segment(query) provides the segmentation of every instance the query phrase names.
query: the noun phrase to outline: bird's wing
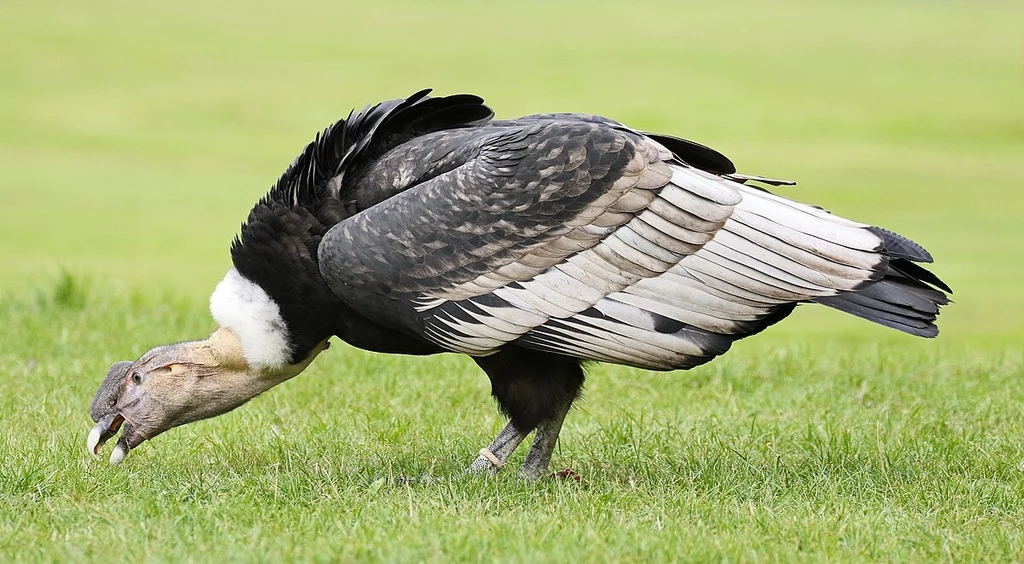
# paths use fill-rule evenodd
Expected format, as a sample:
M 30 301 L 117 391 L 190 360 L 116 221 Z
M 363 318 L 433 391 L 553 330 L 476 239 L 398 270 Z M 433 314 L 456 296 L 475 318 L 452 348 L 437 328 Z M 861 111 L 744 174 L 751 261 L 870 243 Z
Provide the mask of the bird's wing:
M 690 367 L 722 353 L 734 339 L 757 331 L 787 314 L 792 303 L 859 287 L 875 276 L 882 262 L 880 238 L 865 227 L 683 164 L 660 143 L 638 133 L 597 123 L 552 121 L 528 126 L 503 128 L 482 143 L 476 155 L 457 167 L 416 185 L 334 226 L 320 245 L 320 269 L 334 291 L 366 314 L 413 330 L 448 350 L 484 356 L 510 343 L 586 358 L 660 369 Z

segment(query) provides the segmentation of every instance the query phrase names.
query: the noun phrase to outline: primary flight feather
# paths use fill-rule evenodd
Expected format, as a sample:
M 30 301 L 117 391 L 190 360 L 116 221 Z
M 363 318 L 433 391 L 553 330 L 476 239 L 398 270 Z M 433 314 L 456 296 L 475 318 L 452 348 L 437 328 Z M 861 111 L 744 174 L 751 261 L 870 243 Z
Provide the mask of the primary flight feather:
M 951 289 L 921 265 L 933 259 L 921 246 L 899 235 L 775 195 L 748 182 L 776 185 L 788 182 L 738 174 L 730 161 L 718 152 L 691 141 L 638 131 L 606 118 L 580 114 L 545 114 L 498 121 L 480 98 L 468 94 L 432 98 L 425 92 L 368 107 L 327 128 L 304 150 L 265 197 L 254 206 L 230 249 L 233 266 L 211 295 L 211 311 L 219 327 L 208 339 L 154 348 L 136 361 L 114 364 L 93 401 L 89 449 L 93 452 L 123 428 L 110 460 L 119 463 L 131 449 L 169 428 L 223 413 L 302 371 L 336 336 L 357 347 L 377 352 L 422 355 L 453 351 L 470 355 L 491 379 L 493 395 L 510 422 L 469 468 L 495 472 L 531 431 L 536 435 L 521 472 L 532 479 L 545 473 L 564 417 L 583 386 L 582 361 L 595 360 L 658 370 L 688 369 L 726 352 L 734 341 L 761 331 L 786 317 L 800 303 L 817 302 L 917 336 L 936 336 L 935 320 Z

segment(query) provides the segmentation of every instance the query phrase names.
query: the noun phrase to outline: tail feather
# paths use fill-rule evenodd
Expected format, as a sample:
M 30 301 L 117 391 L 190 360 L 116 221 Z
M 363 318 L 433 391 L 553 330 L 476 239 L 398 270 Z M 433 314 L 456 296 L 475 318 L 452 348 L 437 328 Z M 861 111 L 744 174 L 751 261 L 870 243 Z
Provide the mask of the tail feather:
M 939 331 L 935 324 L 940 308 L 950 302 L 946 293 L 952 293 L 951 289 L 933 273 L 915 263 L 920 262 L 931 263 L 932 256 L 917 243 L 890 231 L 879 228 L 872 228 L 884 241 L 885 251 L 891 258 L 881 279 L 858 290 L 827 297 L 816 298 L 811 301 L 908 333 L 924 337 L 936 337 Z
M 933 258 L 931 254 L 919 244 L 911 240 L 896 233 L 883 228 L 876 227 L 872 227 L 871 230 L 883 238 L 885 248 L 889 255 L 894 258 L 901 258 L 916 262 L 933 263 Z
M 952 293 L 951 288 L 935 275 L 926 269 L 906 259 L 896 258 L 891 260 L 890 265 L 890 271 L 894 276 L 898 276 L 921 283 L 927 283 L 948 293 Z

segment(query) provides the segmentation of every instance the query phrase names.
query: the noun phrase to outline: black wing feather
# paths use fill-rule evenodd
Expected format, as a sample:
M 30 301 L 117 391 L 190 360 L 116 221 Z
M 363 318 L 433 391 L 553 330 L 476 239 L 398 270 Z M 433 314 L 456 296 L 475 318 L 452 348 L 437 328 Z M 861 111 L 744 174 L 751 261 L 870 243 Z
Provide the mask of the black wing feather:
M 729 158 L 716 150 L 696 142 L 668 135 L 647 133 L 643 133 L 658 142 L 674 153 L 676 157 L 687 164 L 712 173 L 723 175 L 737 173 L 735 166 Z
M 333 178 L 355 173 L 391 149 L 419 136 L 438 131 L 483 125 L 493 117 L 493 112 L 478 96 L 463 94 L 434 98 L 428 96 L 430 89 L 424 89 L 406 98 L 387 101 L 366 107 L 327 127 L 308 144 L 257 206 L 278 203 L 290 206 L 302 206 L 315 209 L 324 198 L 326 189 Z M 336 198 L 343 198 L 343 186 L 341 192 L 330 195 Z

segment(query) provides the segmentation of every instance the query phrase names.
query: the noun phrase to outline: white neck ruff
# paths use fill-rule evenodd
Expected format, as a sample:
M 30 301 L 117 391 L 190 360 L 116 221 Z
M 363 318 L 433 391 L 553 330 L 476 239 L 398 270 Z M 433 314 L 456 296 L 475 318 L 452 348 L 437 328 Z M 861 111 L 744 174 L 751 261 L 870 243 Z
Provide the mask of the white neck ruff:
M 281 316 L 279 307 L 259 285 L 247 279 L 232 268 L 216 287 L 210 298 L 211 315 L 220 326 L 230 330 L 237 336 L 241 344 L 243 355 L 251 367 L 258 369 L 279 369 L 288 365 L 292 355 L 287 325 Z

